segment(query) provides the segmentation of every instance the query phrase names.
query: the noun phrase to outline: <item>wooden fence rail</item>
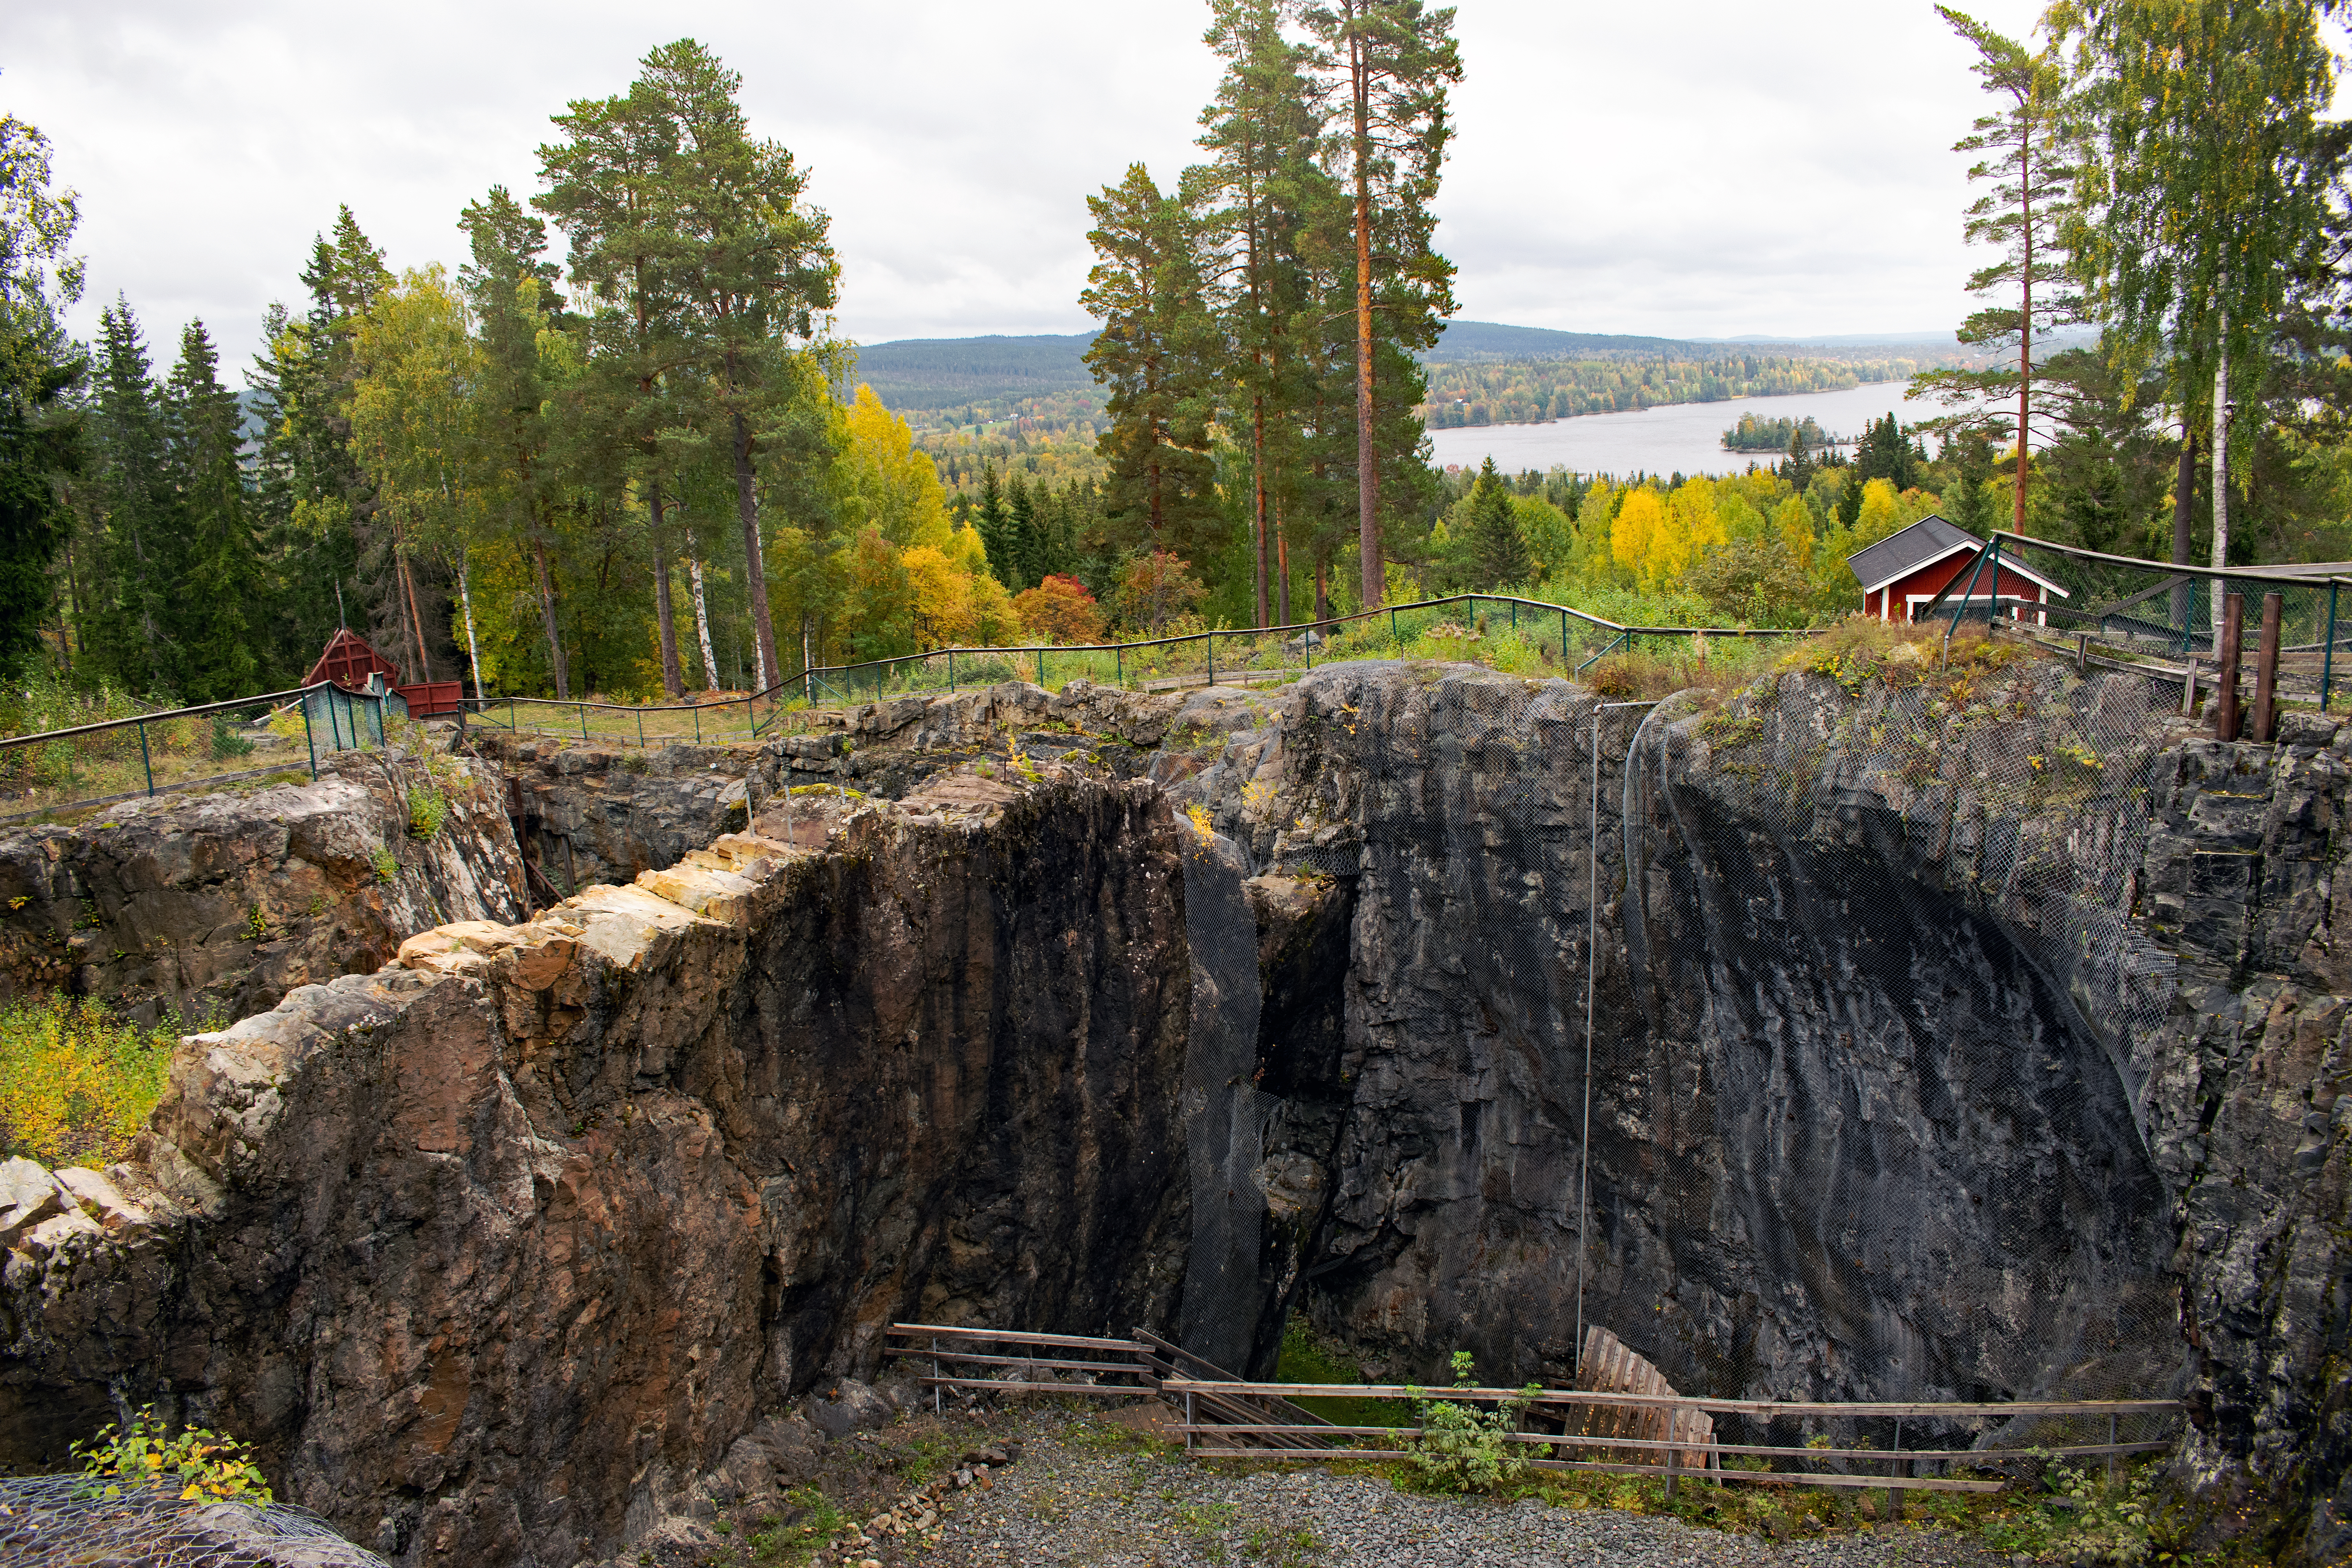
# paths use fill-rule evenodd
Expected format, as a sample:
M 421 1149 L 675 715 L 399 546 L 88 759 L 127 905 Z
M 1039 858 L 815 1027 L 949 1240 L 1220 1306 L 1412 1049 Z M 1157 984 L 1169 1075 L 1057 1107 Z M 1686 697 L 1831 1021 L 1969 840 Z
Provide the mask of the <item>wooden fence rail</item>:
M 1514 1431 L 1504 1441 L 1548 1454 L 1527 1461 L 1538 1468 L 1664 1477 L 1670 1495 L 1683 1476 L 1721 1483 L 1982 1492 L 2000 1491 L 2007 1481 L 1950 1475 L 1950 1468 L 2032 1458 L 2107 1458 L 2168 1450 L 2170 1441 L 2120 1441 L 2116 1425 L 2125 1416 L 2178 1416 L 2185 1407 L 2174 1400 L 1963 1402 L 1838 1402 L 1725 1399 L 1586 1389 L 1440 1388 L 1381 1384 L 1296 1384 L 1240 1380 L 1146 1329 L 1125 1340 L 916 1323 L 891 1323 L 885 1355 L 930 1361 L 931 1373 L 918 1380 L 938 1391 L 951 1387 L 1000 1392 L 1130 1397 L 1154 1394 L 1181 1407 L 1187 1449 L 1202 1456 L 1281 1462 L 1398 1459 L 1422 1426 L 1333 1426 L 1292 1401 L 1301 1398 L 1440 1399 L 1540 1410 L 1564 1423 L 1605 1413 L 1665 1412 L 1659 1437 L 1589 1432 Z M 2109 1420 L 2109 1442 L 1990 1448 L 1901 1447 L 1901 1421 L 1948 1422 L 2101 1416 Z M 1726 1443 L 1701 1424 L 1700 1415 L 1738 1415 L 1751 1420 L 1895 1418 L 1897 1446 L 1888 1448 Z M 1885 1475 L 1742 1468 L 1790 1460 L 1887 1467 Z M 950 1367 L 1078 1374 L 1077 1380 L 954 1374 Z M 1941 1466 L 1942 1475 L 1895 1473 L 1922 1465 Z

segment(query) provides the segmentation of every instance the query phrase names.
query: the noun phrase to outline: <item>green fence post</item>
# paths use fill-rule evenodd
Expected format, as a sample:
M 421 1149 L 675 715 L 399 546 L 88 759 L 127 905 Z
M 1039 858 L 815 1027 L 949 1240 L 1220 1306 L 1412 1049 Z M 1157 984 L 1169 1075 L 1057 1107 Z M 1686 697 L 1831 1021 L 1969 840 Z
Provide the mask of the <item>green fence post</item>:
M 141 742 L 142 758 L 142 767 L 145 773 L 148 795 L 152 799 L 155 793 L 150 752 L 142 719 L 136 726 Z
M 384 721 L 384 700 L 379 696 L 374 701 L 373 710 L 377 732 L 377 743 L 379 751 L 388 751 L 388 740 Z
M 1569 657 L 1569 616 L 1564 608 L 1560 614 L 1560 655 L 1564 665 Z
M 952 695 L 956 689 L 956 681 L 954 667 L 954 650 L 950 648 L 947 655 L 950 690 Z
M 1043 689 L 1046 684 L 1046 657 L 1045 648 L 1041 647 L 1037 650 L 1038 668 L 1038 683 Z
M 1515 632 L 1517 628 L 1517 601 L 1514 599 L 1509 601 L 1510 608 L 1510 628 Z
M 2332 657 L 2336 633 L 2338 584 L 2332 579 L 2329 584 L 2326 644 L 2323 658 L 2320 710 L 2324 713 L 2328 710 L 2332 679 Z
M 318 775 L 318 763 L 315 738 L 312 728 L 310 710 L 306 692 L 301 704 L 311 776 L 315 782 Z
M 636 712 L 636 720 L 640 736 L 640 744 L 641 750 L 646 748 L 646 740 L 643 719 L 643 710 L 640 706 Z
M 585 710 L 584 702 L 576 705 L 583 744 L 590 740 Z
M 689 704 L 693 722 L 696 744 L 699 745 L 701 742 L 699 724 L 699 703 Z
M 1392 650 L 1401 647 L 1395 609 L 1391 608 L 1391 613 Z
M 1213 658 L 1214 647 L 1214 639 L 1213 632 L 1205 637 L 1207 675 L 1209 686 L 1213 687 L 1215 683 Z
M 1114 645 L 1115 663 L 1115 682 L 1120 689 L 1124 689 L 1123 658 L 1123 647 Z

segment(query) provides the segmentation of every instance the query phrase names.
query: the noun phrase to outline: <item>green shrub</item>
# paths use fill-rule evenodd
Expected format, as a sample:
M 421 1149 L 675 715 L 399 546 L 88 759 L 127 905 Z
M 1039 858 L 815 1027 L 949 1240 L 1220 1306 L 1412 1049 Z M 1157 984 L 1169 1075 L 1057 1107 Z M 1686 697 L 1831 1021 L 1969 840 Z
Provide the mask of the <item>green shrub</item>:
M 405 791 L 408 818 L 407 829 L 412 837 L 428 841 L 438 833 L 446 818 L 448 808 L 448 799 L 444 793 L 429 784 L 411 784 Z
M 381 883 L 389 884 L 395 880 L 399 868 L 399 863 L 388 847 L 375 847 L 369 851 L 369 859 L 375 875 Z
M 1437 1489 L 1464 1493 L 1490 1491 L 1522 1481 L 1532 1471 L 1523 1446 L 1509 1441 L 1519 1415 L 1540 1390 L 1532 1383 L 1488 1412 L 1457 1397 L 1430 1396 L 1419 1388 L 1408 1388 L 1422 1431 L 1410 1444 L 1409 1454 L 1423 1482 Z M 1475 1388 L 1475 1362 L 1470 1352 L 1456 1351 L 1452 1357 L 1456 1389 Z
M 265 1477 L 254 1462 L 250 1446 L 203 1428 L 192 1427 L 173 1435 L 148 1405 L 138 1412 L 125 1429 L 109 1426 L 90 1444 L 75 1446 L 74 1452 L 83 1459 L 87 1496 L 114 1498 L 139 1488 L 175 1490 L 180 1500 L 203 1501 L 231 1500 L 265 1505 L 275 1500 Z

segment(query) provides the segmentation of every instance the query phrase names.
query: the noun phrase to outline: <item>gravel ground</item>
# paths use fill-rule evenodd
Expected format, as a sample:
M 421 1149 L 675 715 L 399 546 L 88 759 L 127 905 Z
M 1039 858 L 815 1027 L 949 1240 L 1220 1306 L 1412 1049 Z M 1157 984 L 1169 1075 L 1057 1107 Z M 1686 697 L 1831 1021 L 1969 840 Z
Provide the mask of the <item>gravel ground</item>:
M 964 1568 L 1015 1564 L 1084 1564 L 1090 1568 L 1186 1568 L 1211 1564 L 1309 1568 L 1343 1564 L 1381 1568 L 1537 1568 L 1591 1564 L 1618 1568 L 1666 1564 L 1941 1568 L 2010 1568 L 2010 1561 L 1955 1534 L 1906 1524 L 1779 1544 L 1759 1538 L 1691 1526 L 1669 1518 L 1551 1506 L 1533 1500 L 1504 1504 L 1407 1494 L 1378 1476 L 1328 1473 L 1318 1468 L 1239 1467 L 1190 1460 L 1104 1418 L 1092 1422 L 1048 1418 L 1028 1425 L 1023 1461 L 992 1474 L 992 1488 L 959 1492 L 937 1547 L 908 1545 L 890 1561 Z

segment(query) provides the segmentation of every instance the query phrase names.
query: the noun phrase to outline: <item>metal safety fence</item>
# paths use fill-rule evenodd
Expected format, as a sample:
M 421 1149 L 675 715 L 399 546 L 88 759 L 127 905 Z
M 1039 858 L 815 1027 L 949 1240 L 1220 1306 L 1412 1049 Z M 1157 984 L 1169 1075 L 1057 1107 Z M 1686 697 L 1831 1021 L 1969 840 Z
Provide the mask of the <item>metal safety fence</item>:
M 1275 628 L 1215 628 L 1116 644 L 945 648 L 835 667 L 812 668 L 793 679 L 811 705 L 841 705 L 906 694 L 953 691 L 1018 679 L 1055 689 L 1076 679 L 1145 692 L 1209 685 L 1285 681 L 1336 660 L 1384 658 L 1470 659 L 1544 673 L 1575 673 L 1612 654 L 1637 653 L 1698 637 L 1722 650 L 1748 641 L 1759 649 L 1777 638 L 1808 633 L 1786 628 L 1628 626 L 1566 605 L 1507 595 L 1465 594 Z
M 2263 636 L 2263 605 L 2275 596 L 2275 667 L 2281 701 L 2328 710 L 2344 673 L 2341 656 L 2352 640 L 2352 562 L 2222 569 L 2117 557 L 2000 531 L 1971 556 L 1944 592 L 1923 606 L 1917 618 L 1941 622 L 1947 644 L 1959 626 L 2000 622 L 2001 630 L 2074 654 L 2084 664 L 2094 660 L 2187 683 L 2193 672 L 2209 678 L 2226 661 L 2252 668 Z M 2246 606 L 2230 636 L 2230 600 Z
M 286 782 L 317 778 L 320 758 L 345 750 L 382 750 L 387 742 L 387 724 L 406 717 L 405 705 L 395 691 L 353 693 L 327 681 L 311 686 L 214 703 L 149 711 L 0 739 L 0 821 L 22 821 L 190 790 L 256 781 Z

